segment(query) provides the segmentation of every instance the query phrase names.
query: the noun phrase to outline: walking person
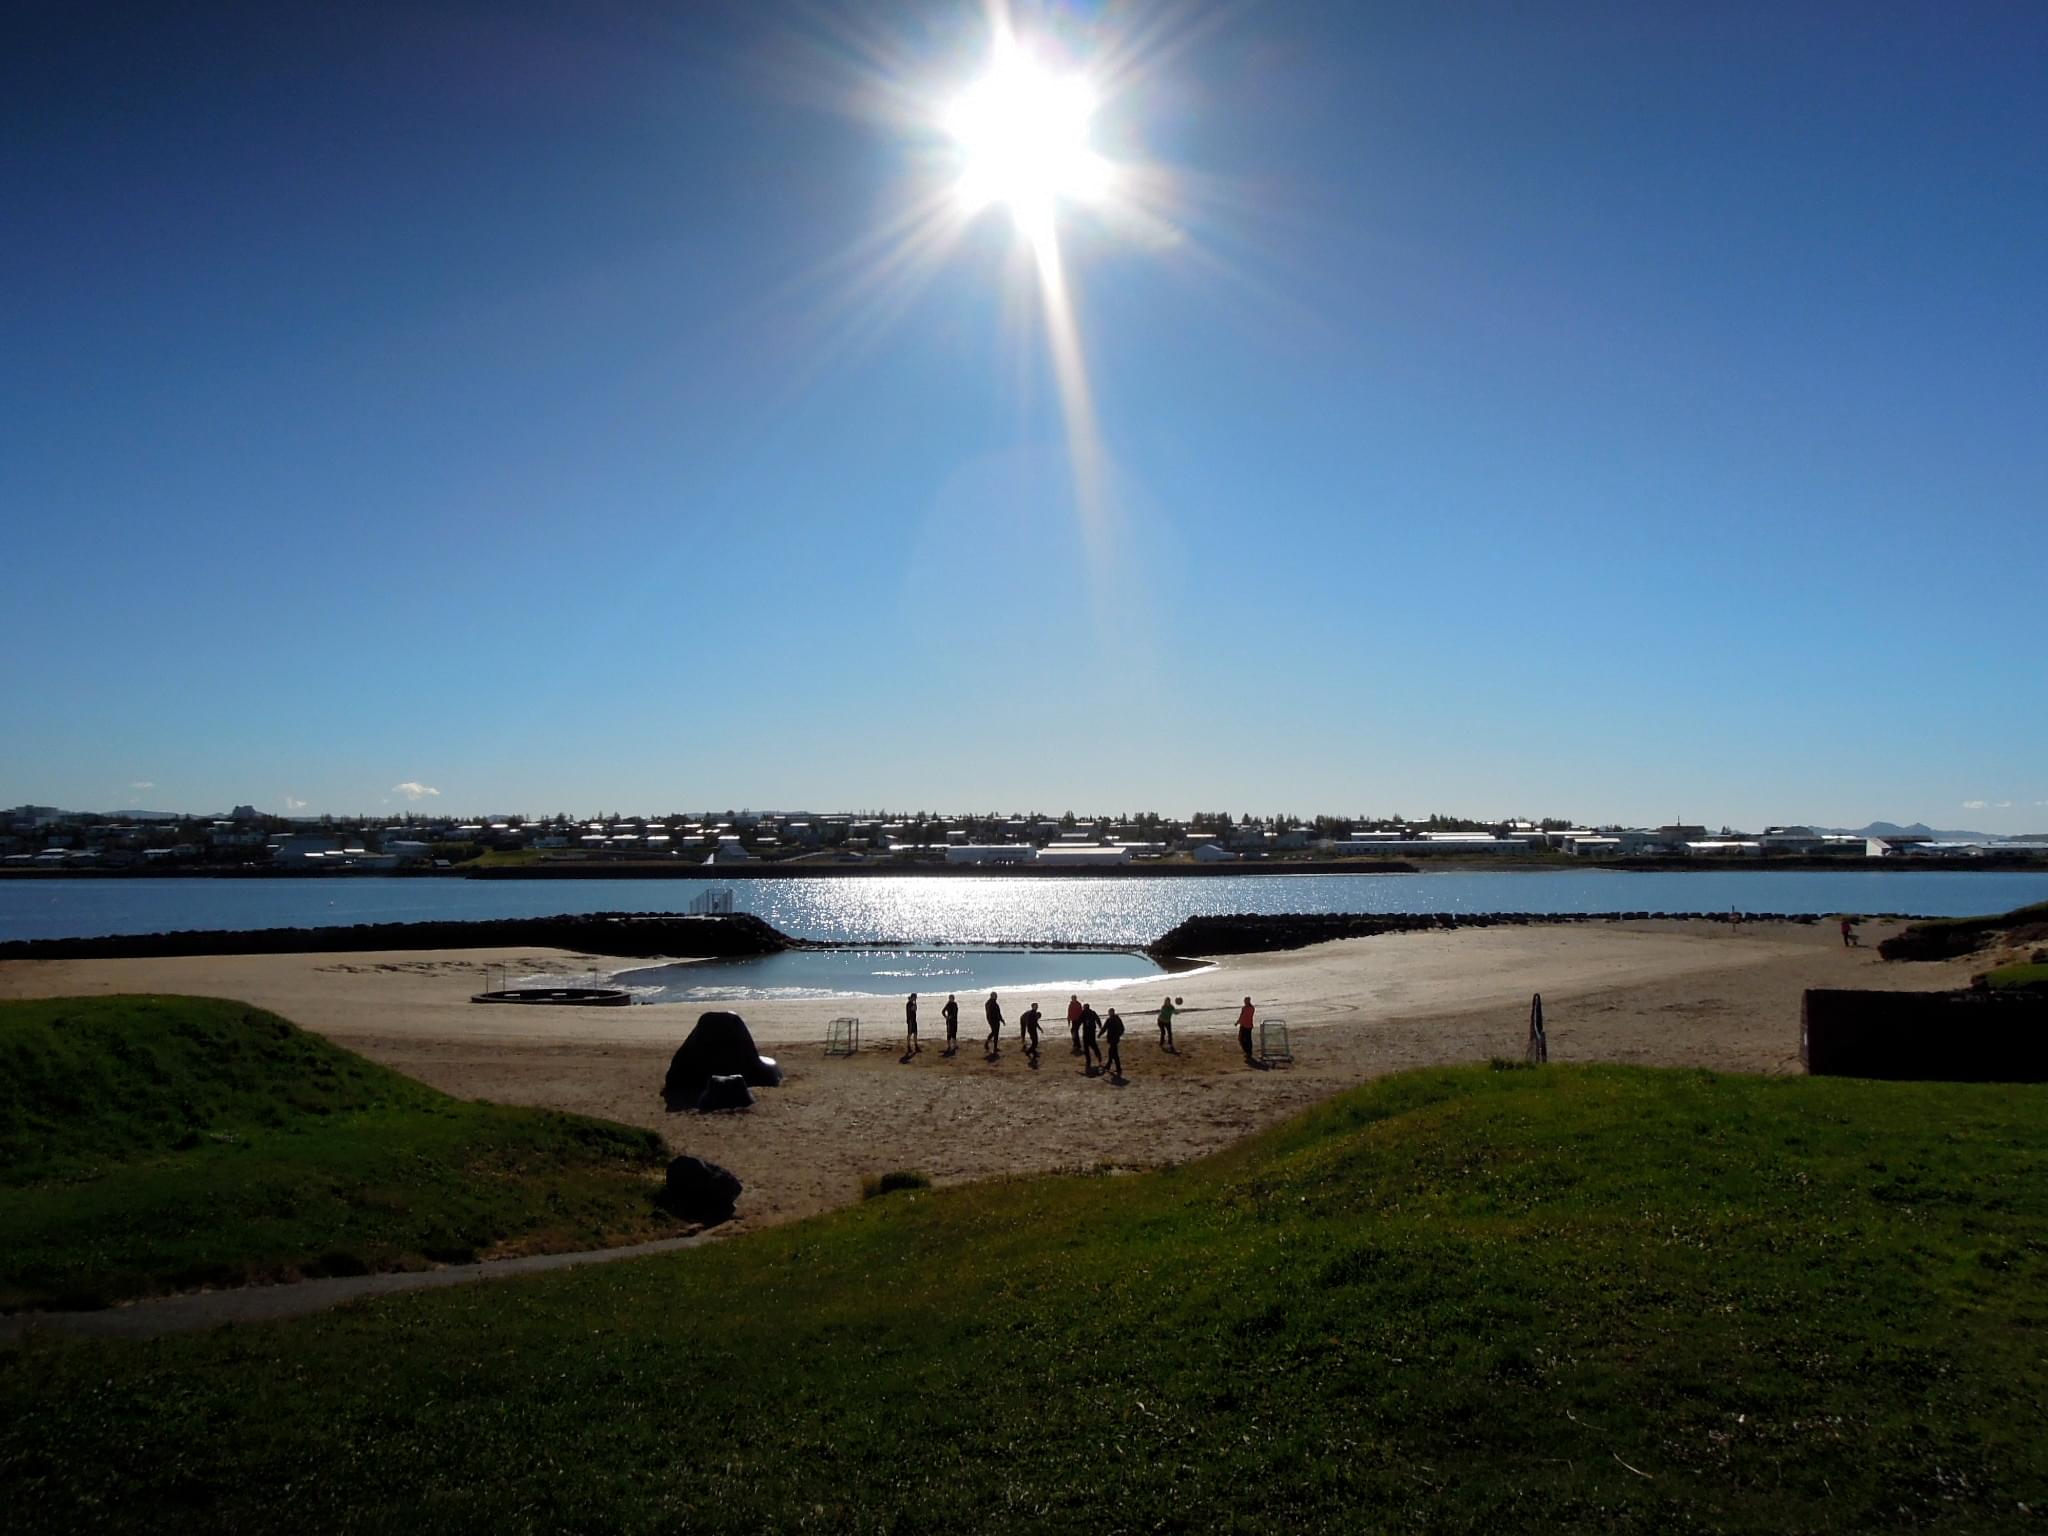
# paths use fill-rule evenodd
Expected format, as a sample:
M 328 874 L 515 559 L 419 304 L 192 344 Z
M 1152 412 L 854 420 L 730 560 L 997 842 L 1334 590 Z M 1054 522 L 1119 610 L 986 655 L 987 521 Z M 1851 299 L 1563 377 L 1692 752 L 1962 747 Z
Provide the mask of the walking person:
M 959 1009 L 956 995 L 949 994 L 946 1004 L 941 1008 L 945 1025 L 946 1047 L 942 1054 L 949 1057 L 957 1054 L 957 1040 Z
M 1091 1076 L 1095 1075 L 1101 1062 L 1101 1053 L 1097 1041 L 1100 1019 L 1091 1005 L 1085 1005 L 1081 1010 L 1078 1021 L 1080 1046 L 1084 1061 L 1084 1072 Z
M 1168 1052 L 1177 1053 L 1174 1042 L 1172 1024 L 1176 1011 L 1175 1001 L 1169 996 L 1163 1002 L 1157 1016 L 1160 1049 Z
M 997 993 L 992 990 L 985 1005 L 985 1015 L 989 1031 L 984 1053 L 992 1059 L 1000 1054 L 1000 1035 L 1005 1020 L 998 1001 Z
M 1073 1054 L 1082 1054 L 1080 1027 L 1080 1020 L 1083 1009 L 1077 995 L 1070 995 L 1067 1011 Z
M 1237 1023 L 1240 1046 L 1248 1065 L 1258 1066 L 1253 1050 L 1253 1028 L 1255 1011 L 1252 999 L 1248 996 L 1244 998 Z
M 905 1007 L 907 1041 L 906 1056 L 917 1053 L 921 1048 L 918 1039 L 918 993 L 912 992 L 908 997 Z
M 1845 915 L 1840 919 L 1840 931 L 1844 947 L 1853 948 L 1861 948 L 1860 941 L 1854 930 L 1854 919 Z
M 1125 1030 L 1125 1024 L 1113 1006 L 1109 1011 L 1104 1024 L 1104 1034 L 1107 1044 L 1106 1068 L 1112 1078 L 1121 1080 L 1124 1075 L 1120 1053 L 1120 1042 Z
M 1019 1024 L 1023 1051 L 1033 1064 L 1038 1062 L 1040 1051 L 1040 1026 L 1041 1012 L 1035 1001 L 1020 1017 Z

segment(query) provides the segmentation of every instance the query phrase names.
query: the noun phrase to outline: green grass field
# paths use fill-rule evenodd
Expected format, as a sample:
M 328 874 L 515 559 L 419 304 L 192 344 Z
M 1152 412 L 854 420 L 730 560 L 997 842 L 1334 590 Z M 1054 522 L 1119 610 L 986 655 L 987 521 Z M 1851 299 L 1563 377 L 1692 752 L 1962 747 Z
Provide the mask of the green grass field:
M 655 1133 L 562 1114 L 456 1100 L 241 1004 L 193 998 L 116 998 L 0 1003 L 0 1306 L 93 1305 L 163 1290 L 468 1259 L 495 1248 L 575 1249 L 679 1231 L 652 1203 L 663 1147 Z
M 2048 1096 L 2035 1087 L 1886 1084 L 1610 1068 L 1472 1069 L 1407 1074 L 1366 1086 L 1219 1157 L 1147 1175 L 1045 1179 L 885 1194 L 838 1214 L 669 1257 L 381 1302 L 320 1318 L 128 1345 L 37 1338 L 0 1370 L 0 1479 L 16 1528 L 860 1531 L 1758 1530 L 2035 1529 L 2048 1496 Z
M 2032 991 L 2048 991 L 2048 964 L 2036 962 L 2019 962 L 1995 968 L 1985 973 L 1984 984 L 1993 990 Z

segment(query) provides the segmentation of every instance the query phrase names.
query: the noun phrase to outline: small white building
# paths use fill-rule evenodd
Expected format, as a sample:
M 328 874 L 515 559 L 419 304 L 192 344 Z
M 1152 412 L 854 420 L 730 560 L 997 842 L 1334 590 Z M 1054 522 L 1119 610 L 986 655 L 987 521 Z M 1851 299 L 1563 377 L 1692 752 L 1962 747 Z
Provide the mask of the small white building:
M 950 864 L 1022 864 L 1036 862 L 1039 850 L 1028 844 L 968 845 L 970 844 L 949 844 L 945 850 L 946 862 Z
M 1070 867 L 1097 867 L 1123 865 L 1130 863 L 1131 854 L 1126 847 L 1108 847 L 1060 844 L 1038 850 L 1034 864 Z

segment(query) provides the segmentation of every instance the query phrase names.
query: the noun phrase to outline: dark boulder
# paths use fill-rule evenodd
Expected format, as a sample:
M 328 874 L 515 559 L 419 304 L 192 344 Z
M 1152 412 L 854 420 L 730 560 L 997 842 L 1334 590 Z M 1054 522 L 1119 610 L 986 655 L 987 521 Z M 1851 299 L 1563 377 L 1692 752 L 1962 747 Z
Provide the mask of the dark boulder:
M 783 1078 L 778 1066 L 761 1057 L 742 1018 L 733 1013 L 716 1011 L 705 1013 L 672 1058 L 662 1090 L 670 1110 L 695 1107 L 713 1076 L 734 1074 L 751 1087 L 777 1087 Z
M 739 1178 L 721 1166 L 686 1155 L 677 1157 L 668 1164 L 662 1202 L 669 1210 L 685 1219 L 708 1225 L 715 1225 L 731 1218 L 743 1187 Z
M 711 1076 L 694 1106 L 698 1112 L 741 1109 L 751 1107 L 754 1102 L 753 1095 L 744 1078 L 736 1074 Z

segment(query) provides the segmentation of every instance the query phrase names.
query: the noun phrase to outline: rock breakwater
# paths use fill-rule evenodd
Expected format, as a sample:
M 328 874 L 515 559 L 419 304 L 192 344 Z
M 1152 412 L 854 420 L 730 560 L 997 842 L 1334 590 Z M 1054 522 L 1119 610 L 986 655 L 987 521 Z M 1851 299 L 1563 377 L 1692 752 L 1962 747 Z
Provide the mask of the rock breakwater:
M 1149 946 L 1153 956 L 1199 957 L 1287 950 L 1335 940 L 1405 932 L 1470 928 L 1661 920 L 1675 920 L 1729 923 L 1731 913 L 1671 912 L 1638 910 L 1588 914 L 1484 913 L 1390 914 L 1240 914 L 1191 917 L 1173 928 Z M 1733 914 L 1741 922 L 1815 923 L 1821 920 L 1812 914 L 1746 913 Z
M 0 959 L 92 959 L 535 946 L 630 958 L 736 958 L 774 953 L 794 946 L 793 941 L 753 915 L 681 916 L 670 914 L 598 913 L 515 919 L 371 924 L 331 927 L 169 932 L 0 943 Z

